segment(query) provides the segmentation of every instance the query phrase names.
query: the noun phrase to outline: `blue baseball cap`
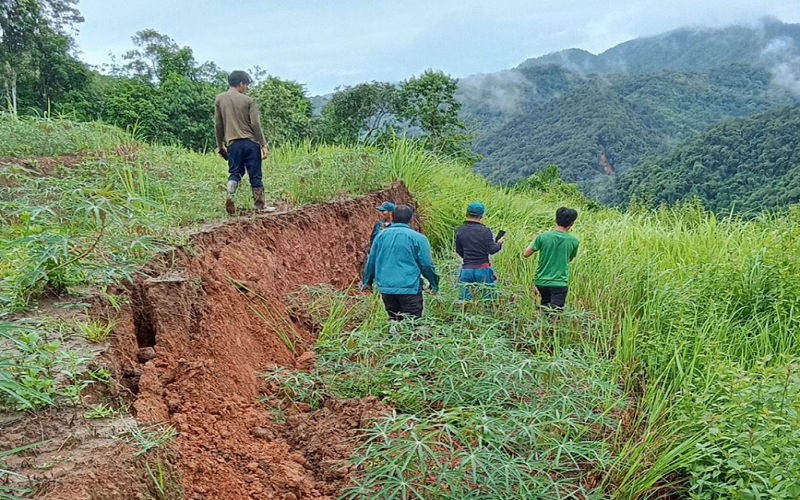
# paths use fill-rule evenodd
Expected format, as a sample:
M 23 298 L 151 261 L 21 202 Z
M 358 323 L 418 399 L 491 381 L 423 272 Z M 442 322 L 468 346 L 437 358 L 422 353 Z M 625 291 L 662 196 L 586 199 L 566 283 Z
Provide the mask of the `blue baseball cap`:
M 471 216 L 478 217 L 482 217 L 485 213 L 485 207 L 482 203 L 475 201 L 477 202 L 472 202 L 467 206 L 466 213 Z
M 396 206 L 393 202 L 386 201 L 381 205 L 375 208 L 378 210 L 382 212 L 387 212 L 385 211 L 394 212 L 395 210 Z

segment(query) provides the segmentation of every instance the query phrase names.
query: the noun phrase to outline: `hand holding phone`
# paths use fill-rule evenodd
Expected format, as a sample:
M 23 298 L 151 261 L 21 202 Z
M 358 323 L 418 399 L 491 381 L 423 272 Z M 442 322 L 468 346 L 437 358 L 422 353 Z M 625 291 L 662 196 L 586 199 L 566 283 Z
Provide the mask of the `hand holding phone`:
M 498 241 L 505 236 L 506 232 L 505 230 L 500 230 L 497 234 L 495 239 L 496 243 Z

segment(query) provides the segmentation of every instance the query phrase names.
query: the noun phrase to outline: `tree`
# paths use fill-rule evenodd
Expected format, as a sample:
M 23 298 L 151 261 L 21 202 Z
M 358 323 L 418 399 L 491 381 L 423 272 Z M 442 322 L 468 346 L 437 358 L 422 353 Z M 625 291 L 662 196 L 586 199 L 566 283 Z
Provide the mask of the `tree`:
M 353 144 L 361 142 L 366 144 L 374 141 L 387 126 L 388 120 L 396 113 L 397 89 L 393 84 L 374 81 L 357 85 L 337 88 L 331 99 L 322 110 L 322 136 L 325 140 L 336 143 Z
M 41 36 L 36 39 L 36 48 L 32 57 L 32 68 L 35 73 L 37 105 L 44 110 L 52 103 L 56 108 L 66 94 L 71 90 L 78 90 L 86 88 L 89 84 L 89 71 L 86 65 L 70 54 L 73 43 L 71 39 L 60 35 L 49 28 L 44 28 Z
M 306 94 L 305 88 L 297 82 L 284 80 L 274 76 L 270 76 L 250 89 L 250 94 L 258 104 L 261 116 L 262 127 L 267 140 L 272 146 L 301 141 L 309 137 L 312 106 Z M 255 71 L 256 79 L 259 71 Z
M 221 70 L 213 63 L 198 64 L 190 47 L 181 47 L 170 37 L 151 29 L 137 31 L 132 38 L 135 48 L 125 53 L 123 58 L 127 63 L 112 68 L 117 77 L 113 85 L 95 86 L 95 90 L 104 91 L 107 104 L 101 107 L 102 117 L 120 126 L 136 130 L 143 138 L 170 143 L 179 143 L 186 147 L 198 150 L 205 149 L 214 142 L 214 95 L 225 88 L 225 77 Z
M 401 84 L 397 98 L 397 107 L 398 117 L 406 120 L 410 125 L 419 127 L 427 136 L 429 146 L 434 152 L 459 155 L 471 154 L 468 147 L 471 137 L 459 115 L 461 105 L 455 98 L 458 81 L 440 71 L 427 70 L 421 76 L 408 79 Z
M 163 82 L 172 74 L 176 74 L 191 78 L 196 78 L 199 67 L 193 56 L 193 51 L 188 47 L 180 48 L 172 38 L 153 29 L 145 29 L 137 32 L 131 39 L 137 48 L 127 52 L 123 55 L 123 59 L 129 61 L 122 69 L 129 74 L 145 77 L 156 83 Z
M 71 45 L 72 41 L 66 30 L 74 24 L 84 21 L 74 6 L 78 0 L 0 0 L 0 62 L 5 93 L 13 111 L 17 112 L 18 104 L 17 93 L 18 81 L 21 70 L 30 72 L 31 63 L 52 55 L 48 52 L 59 45 L 52 43 L 59 37 L 67 41 L 60 46 L 61 53 L 66 54 Z

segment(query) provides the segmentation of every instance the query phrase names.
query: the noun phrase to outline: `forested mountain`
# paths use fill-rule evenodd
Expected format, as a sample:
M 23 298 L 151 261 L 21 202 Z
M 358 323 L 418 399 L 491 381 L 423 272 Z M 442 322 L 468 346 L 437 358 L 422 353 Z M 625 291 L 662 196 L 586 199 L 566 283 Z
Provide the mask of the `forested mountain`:
M 738 119 L 727 120 L 690 139 L 663 155 L 649 158 L 616 179 L 616 201 L 623 202 L 634 196 L 656 203 L 672 203 L 693 196 L 699 197 L 709 209 L 717 211 L 737 210 L 750 211 L 800 202 L 800 106 L 792 106 L 781 110 Z
M 646 156 L 666 153 L 673 146 L 726 118 L 743 117 L 800 103 L 800 93 L 790 85 L 797 80 L 779 81 L 779 72 L 790 72 L 800 57 L 800 26 L 767 20 L 755 27 L 736 26 L 717 30 L 685 29 L 621 44 L 597 56 L 575 48 L 528 61 L 511 70 L 461 79 L 458 97 L 462 105 L 462 118 L 476 129 L 475 152 L 485 157 L 475 169 L 496 182 L 512 182 L 544 168 L 548 162 L 557 164 L 563 178 L 579 183 L 589 195 L 606 202 L 617 196 L 611 190 L 612 177 L 637 165 Z
M 483 113 L 483 123 L 488 124 L 480 131 L 474 149 L 486 158 L 475 166 L 479 172 L 498 182 L 513 181 L 539 171 L 549 162 L 557 164 L 564 178 L 570 182 L 593 181 L 585 184 L 592 195 L 605 199 L 603 176 L 624 171 L 634 166 L 646 155 L 666 152 L 671 146 L 727 117 L 740 117 L 793 104 L 799 96 L 771 85 L 771 75 L 766 70 L 740 65 L 731 65 L 704 73 L 680 73 L 664 72 L 646 75 L 616 75 L 581 78 L 574 74 L 553 66 L 535 69 L 557 75 L 543 91 L 537 84 L 529 97 L 522 97 L 514 117 L 502 122 L 491 110 Z M 472 109 L 470 117 L 482 121 L 480 115 Z

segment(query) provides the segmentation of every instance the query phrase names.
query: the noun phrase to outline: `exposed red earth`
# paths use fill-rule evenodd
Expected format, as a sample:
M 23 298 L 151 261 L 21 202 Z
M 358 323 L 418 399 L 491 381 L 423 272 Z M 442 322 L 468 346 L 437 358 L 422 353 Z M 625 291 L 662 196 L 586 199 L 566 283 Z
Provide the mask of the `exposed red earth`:
M 299 403 L 286 405 L 285 420 L 279 422 L 260 399 L 269 389 L 257 374 L 275 365 L 303 370 L 314 364 L 314 325 L 289 297 L 303 286 L 329 285 L 342 290 L 358 281 L 376 212 L 374 208 L 385 200 L 413 204 L 406 187 L 397 182 L 390 188 L 358 199 L 311 206 L 274 214 L 244 216 L 206 228 L 190 236 L 190 245 L 160 254 L 131 286 L 120 286 L 117 292 L 131 298 L 117 318 L 109 347 L 93 364 L 109 368 L 116 378 L 111 391 L 129 398 L 132 416 L 140 426 L 174 426 L 177 434 L 169 451 L 152 451 L 134 458 L 134 447 L 113 437 L 133 424 L 132 420 L 92 421 L 83 419 L 80 409 L 55 410 L 0 419 L 0 450 L 35 441 L 50 440 L 33 451 L 20 453 L 11 462 L 16 471 L 39 481 L 36 498 L 59 500 L 82 499 L 182 498 L 193 499 L 334 499 L 349 480 L 349 458 L 359 442 L 358 430 L 388 410 L 378 399 L 328 400 L 320 411 Z M 158 463 L 169 492 L 157 492 L 151 476 Z M 92 309 L 97 316 L 108 310 L 99 297 Z M 295 338 L 296 355 L 280 337 L 287 334 Z

